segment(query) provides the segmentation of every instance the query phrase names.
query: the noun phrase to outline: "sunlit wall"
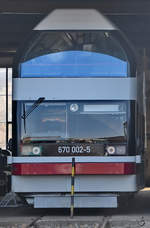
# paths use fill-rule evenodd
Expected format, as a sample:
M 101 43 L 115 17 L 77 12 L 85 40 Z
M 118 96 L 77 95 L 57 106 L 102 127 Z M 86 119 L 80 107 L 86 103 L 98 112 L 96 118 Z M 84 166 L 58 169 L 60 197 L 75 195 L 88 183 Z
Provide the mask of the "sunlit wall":
M 6 68 L 0 68 L 0 148 L 6 149 Z M 11 130 L 12 112 L 12 101 L 11 103 L 12 97 L 12 70 L 10 67 L 8 70 L 8 124 L 9 134 L 9 138 L 11 138 Z

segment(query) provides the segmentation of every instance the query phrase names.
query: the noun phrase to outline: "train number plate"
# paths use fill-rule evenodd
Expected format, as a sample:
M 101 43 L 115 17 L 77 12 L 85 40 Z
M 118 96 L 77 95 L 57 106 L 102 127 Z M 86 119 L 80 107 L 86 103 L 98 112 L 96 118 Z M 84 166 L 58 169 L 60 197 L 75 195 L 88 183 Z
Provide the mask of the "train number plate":
M 65 143 L 61 142 L 63 143 L 51 143 L 43 144 L 42 147 L 42 155 L 45 156 L 101 156 L 99 155 L 103 156 L 104 152 L 104 146 L 103 144 L 95 143 Z
M 91 146 L 87 145 L 81 145 L 77 146 L 58 146 L 57 151 L 59 154 L 82 154 L 87 153 L 88 155 L 91 151 Z

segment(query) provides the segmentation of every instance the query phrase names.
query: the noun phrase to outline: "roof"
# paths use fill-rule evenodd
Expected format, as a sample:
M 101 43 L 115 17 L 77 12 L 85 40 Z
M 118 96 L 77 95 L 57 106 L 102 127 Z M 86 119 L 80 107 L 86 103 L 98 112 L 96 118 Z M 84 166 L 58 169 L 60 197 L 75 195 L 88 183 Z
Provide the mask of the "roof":
M 110 19 L 121 29 L 136 48 L 149 48 L 150 38 L 150 26 L 148 26 L 150 19 L 150 1 L 144 0 L 128 0 L 124 1 L 120 0 L 112 0 L 114 1 L 106 0 L 88 0 L 84 1 L 80 0 L 54 0 L 17 0 L 13 1 L 7 0 L 0 0 L 0 63 L 0 67 L 11 67 L 13 60 L 15 54 L 18 48 L 24 41 L 28 36 L 33 28 L 48 14 L 54 9 L 59 8 L 94 8 L 100 11 Z
M 107 17 L 104 17 L 98 10 L 94 9 L 74 9 L 70 8 L 68 9 L 56 9 L 49 13 L 48 16 L 43 19 L 34 29 L 35 30 L 84 30 L 114 30 L 116 29 L 112 22 L 107 19 Z

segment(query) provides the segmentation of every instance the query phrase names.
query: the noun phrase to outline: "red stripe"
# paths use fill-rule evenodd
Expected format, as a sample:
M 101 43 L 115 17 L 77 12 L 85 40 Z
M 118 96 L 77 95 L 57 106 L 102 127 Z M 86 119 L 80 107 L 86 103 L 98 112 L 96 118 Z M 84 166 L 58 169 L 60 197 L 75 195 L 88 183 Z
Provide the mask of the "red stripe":
M 70 163 L 15 163 L 17 164 L 13 164 L 13 175 L 62 175 L 71 175 L 72 168 L 72 164 Z M 76 163 L 75 166 L 75 174 L 78 175 L 93 174 L 110 175 L 114 174 L 115 175 L 122 175 L 135 174 L 136 168 L 135 163 Z

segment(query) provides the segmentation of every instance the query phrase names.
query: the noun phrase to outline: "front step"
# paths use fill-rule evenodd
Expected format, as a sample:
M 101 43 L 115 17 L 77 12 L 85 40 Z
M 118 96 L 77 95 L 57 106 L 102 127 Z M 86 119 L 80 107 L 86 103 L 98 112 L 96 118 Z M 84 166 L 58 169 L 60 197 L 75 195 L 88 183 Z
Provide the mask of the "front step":
M 117 208 L 118 205 L 117 200 L 117 195 L 113 194 L 75 194 L 74 199 L 74 208 Z M 68 194 L 64 195 L 57 194 L 53 195 L 34 195 L 26 197 L 26 199 L 29 204 L 33 204 L 34 208 L 70 208 L 71 202 L 71 198 L 69 194 L 67 195 Z

